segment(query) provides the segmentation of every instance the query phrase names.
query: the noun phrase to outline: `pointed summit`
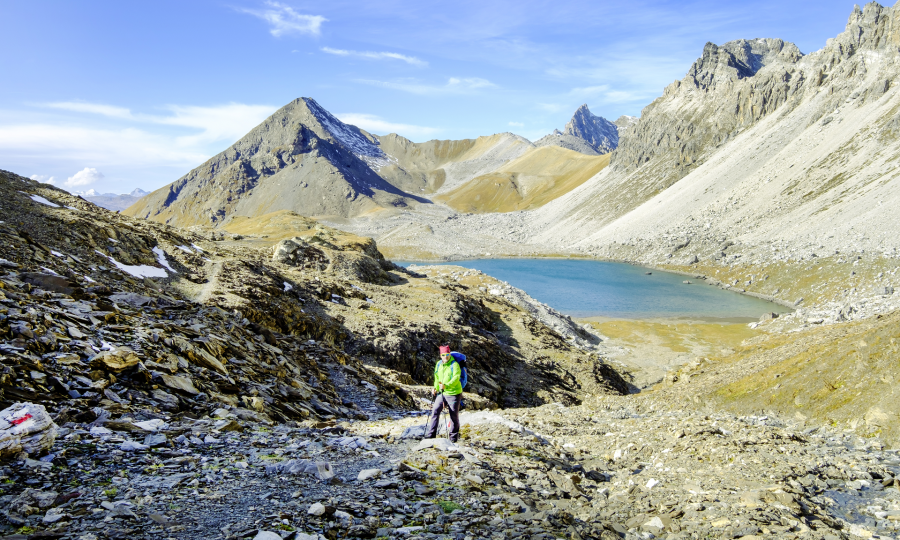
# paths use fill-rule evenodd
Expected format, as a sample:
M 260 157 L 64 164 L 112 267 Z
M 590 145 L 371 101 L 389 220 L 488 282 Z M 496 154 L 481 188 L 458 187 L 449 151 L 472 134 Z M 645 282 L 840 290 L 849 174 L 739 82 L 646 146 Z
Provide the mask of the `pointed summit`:
M 605 154 L 613 151 L 618 145 L 618 127 L 604 118 L 595 115 L 589 110 L 588 105 L 584 104 L 575 111 L 571 120 L 565 126 L 565 133 L 582 139 L 600 154 Z
M 230 147 L 168 186 L 147 195 L 125 212 L 130 215 L 181 226 L 203 225 L 220 226 L 236 216 L 252 217 L 283 210 L 292 211 L 302 215 L 352 217 L 381 207 L 406 206 L 417 199 L 392 186 L 376 173 L 380 168 L 391 163 L 391 158 L 380 149 L 378 140 L 356 127 L 340 121 L 311 98 L 299 98 L 284 106 Z

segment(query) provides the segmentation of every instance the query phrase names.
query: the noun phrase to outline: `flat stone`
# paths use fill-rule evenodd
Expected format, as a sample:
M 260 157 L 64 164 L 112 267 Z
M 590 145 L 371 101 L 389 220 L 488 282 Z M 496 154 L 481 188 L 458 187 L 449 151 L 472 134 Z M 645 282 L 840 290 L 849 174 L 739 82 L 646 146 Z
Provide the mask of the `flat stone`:
M 378 478 L 383 472 L 379 469 L 366 469 L 359 472 L 357 479 L 359 481 L 364 481 L 369 479 Z

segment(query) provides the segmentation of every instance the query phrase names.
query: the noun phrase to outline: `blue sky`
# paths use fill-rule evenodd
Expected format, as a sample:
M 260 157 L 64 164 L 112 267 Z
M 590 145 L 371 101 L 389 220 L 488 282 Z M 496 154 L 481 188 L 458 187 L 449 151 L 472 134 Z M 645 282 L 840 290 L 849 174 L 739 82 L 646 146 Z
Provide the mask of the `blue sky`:
M 378 134 L 396 132 L 413 140 L 472 138 L 508 130 L 534 140 L 564 125 L 578 106 L 586 102 L 594 113 L 612 120 L 623 114 L 636 115 L 673 81 L 683 77 L 708 40 L 719 44 L 738 38 L 776 37 L 795 42 L 805 54 L 814 51 L 842 30 L 854 4 L 842 1 L 749 0 L 741 2 L 701 1 L 437 1 L 326 2 L 245 0 L 134 1 L 0 1 L 0 73 L 0 168 L 46 180 L 73 191 L 127 192 L 136 187 L 152 190 L 168 184 L 231 144 L 279 107 L 298 97 L 312 97 L 341 119 Z

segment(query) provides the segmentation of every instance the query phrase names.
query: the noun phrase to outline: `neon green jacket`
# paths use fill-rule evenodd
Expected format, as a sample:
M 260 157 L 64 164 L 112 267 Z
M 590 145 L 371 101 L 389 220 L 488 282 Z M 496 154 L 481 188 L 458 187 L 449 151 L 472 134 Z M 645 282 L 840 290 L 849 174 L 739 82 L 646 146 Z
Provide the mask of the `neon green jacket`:
M 461 394 L 463 390 L 460 380 L 462 370 L 458 363 L 451 359 L 445 363 L 439 359 L 435 367 L 434 378 L 434 387 L 437 392 L 441 392 L 439 383 L 444 382 L 444 395 L 457 395 Z

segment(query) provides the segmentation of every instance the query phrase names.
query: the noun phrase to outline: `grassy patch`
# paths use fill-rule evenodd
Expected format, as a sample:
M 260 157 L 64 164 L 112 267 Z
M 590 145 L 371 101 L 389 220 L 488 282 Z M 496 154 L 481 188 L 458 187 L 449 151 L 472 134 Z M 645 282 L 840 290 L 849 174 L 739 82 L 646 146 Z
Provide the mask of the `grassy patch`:
M 800 334 L 780 335 L 741 349 L 734 354 L 709 364 L 709 368 L 738 376 L 715 384 L 711 396 L 734 411 L 757 411 L 761 404 L 786 414 L 799 414 L 819 422 L 835 422 L 854 428 L 861 434 L 878 433 L 888 441 L 900 440 L 900 402 L 892 392 L 900 376 L 900 313 L 888 316 L 836 326 L 810 329 Z
M 721 349 L 732 349 L 741 345 L 743 341 L 756 336 L 759 332 L 750 328 L 745 324 L 693 323 L 684 322 L 660 323 L 637 320 L 615 320 L 604 322 L 591 322 L 602 334 L 632 346 L 651 344 L 680 353 L 694 352 L 718 355 Z
M 441 501 L 436 501 L 436 503 L 444 512 L 448 514 L 455 510 L 462 510 L 464 507 L 457 503 L 452 501 L 443 500 Z

